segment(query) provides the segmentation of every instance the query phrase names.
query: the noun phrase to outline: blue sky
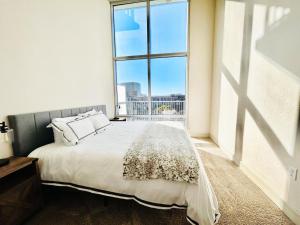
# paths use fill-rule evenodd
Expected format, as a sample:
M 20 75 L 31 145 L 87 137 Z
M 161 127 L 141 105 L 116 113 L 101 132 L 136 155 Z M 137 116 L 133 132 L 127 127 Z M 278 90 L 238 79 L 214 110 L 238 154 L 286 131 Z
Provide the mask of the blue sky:
M 151 16 L 151 54 L 162 53 L 182 52 L 186 51 L 186 46 L 187 2 L 176 2 L 178 3 L 153 5 L 150 10 Z M 147 37 L 146 14 L 146 7 L 142 3 L 127 5 L 133 7 L 133 11 L 122 8 L 115 8 L 115 20 L 116 56 L 143 55 L 147 54 Z M 175 58 L 160 58 L 151 60 L 151 91 L 153 96 L 158 95 L 185 94 L 186 57 L 177 57 Z M 132 81 L 141 83 L 143 94 L 147 94 L 148 90 L 147 85 L 147 60 L 131 60 L 129 61 L 121 61 L 117 62 L 117 77 L 118 83 L 128 82 Z

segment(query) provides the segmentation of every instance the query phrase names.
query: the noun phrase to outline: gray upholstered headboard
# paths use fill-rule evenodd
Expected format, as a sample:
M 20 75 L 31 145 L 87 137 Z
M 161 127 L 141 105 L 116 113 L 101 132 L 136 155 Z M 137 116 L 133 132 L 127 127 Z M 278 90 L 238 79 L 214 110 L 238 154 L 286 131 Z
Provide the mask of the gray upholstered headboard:
M 101 110 L 106 114 L 106 105 L 99 105 L 95 106 L 83 107 L 67 109 L 50 111 L 42 112 L 13 115 L 8 115 L 9 126 L 13 129 L 14 139 L 12 144 L 13 150 L 15 156 L 26 156 L 34 150 L 39 147 L 53 142 L 54 140 L 53 133 L 52 129 L 46 128 L 53 118 L 75 116 L 80 113 L 83 113 L 92 110 L 92 109 Z

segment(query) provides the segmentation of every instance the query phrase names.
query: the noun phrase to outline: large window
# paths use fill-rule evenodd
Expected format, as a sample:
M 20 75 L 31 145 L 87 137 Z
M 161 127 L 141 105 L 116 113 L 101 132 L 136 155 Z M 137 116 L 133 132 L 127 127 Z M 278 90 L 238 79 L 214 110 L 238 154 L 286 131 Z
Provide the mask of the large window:
M 115 82 L 116 98 L 116 111 L 117 115 L 169 115 L 185 117 L 186 85 L 187 57 L 188 10 L 188 4 L 187 0 L 147 0 L 134 3 L 125 3 L 112 4 L 113 33 Z

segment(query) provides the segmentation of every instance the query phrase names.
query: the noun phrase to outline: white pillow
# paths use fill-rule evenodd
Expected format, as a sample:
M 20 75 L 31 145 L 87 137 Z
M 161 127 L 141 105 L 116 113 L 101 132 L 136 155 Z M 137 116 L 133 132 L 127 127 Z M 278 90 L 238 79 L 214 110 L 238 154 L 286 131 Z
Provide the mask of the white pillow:
M 102 113 L 97 113 L 97 114 L 89 116 L 88 118 L 89 118 L 93 125 L 95 130 L 97 131 L 111 124 L 108 118 Z
M 56 124 L 51 123 L 46 127 L 48 128 L 52 128 L 54 137 L 54 142 L 58 144 L 65 143 L 69 144 L 70 142 L 65 139 L 63 131 L 60 127 L 61 127 L 60 123 L 62 122 L 66 123 L 67 122 L 77 119 L 79 117 L 73 116 L 72 117 L 56 118 L 52 119 L 52 122 L 55 122 L 60 124 L 54 125 Z
M 72 120 L 67 122 L 54 119 L 54 121 L 53 119 L 51 125 L 53 128 L 53 132 L 55 132 L 55 130 L 58 130 L 62 135 L 63 142 L 68 145 L 74 145 L 78 144 L 79 140 L 78 139 L 72 130 L 68 125 L 67 123 L 72 121 Z
M 91 109 L 93 110 L 87 112 L 78 114 L 79 117 L 85 117 L 97 114 L 97 111 L 95 109 Z
M 71 116 L 71 117 L 57 118 L 52 119 L 52 122 L 55 122 L 53 121 L 58 122 L 67 122 L 75 120 L 81 117 L 75 116 Z
M 74 117 L 69 117 L 67 118 L 59 118 L 53 119 L 51 124 L 49 125 L 53 127 L 55 142 L 56 143 L 61 143 L 60 139 L 62 139 L 65 144 L 68 145 L 75 145 L 77 144 L 84 139 L 91 135 L 95 134 L 95 130 L 93 125 L 91 121 L 86 117 L 82 118 Z
M 86 138 L 91 135 L 95 134 L 95 129 L 92 122 L 91 121 L 88 117 L 83 117 L 85 118 L 78 119 L 73 121 L 67 122 L 67 124 L 73 132 L 78 140 L 79 141 L 80 141 Z
M 53 131 L 54 137 L 54 141 L 56 144 L 60 144 L 64 143 L 64 141 L 63 132 L 59 131 L 54 125 L 53 127 L 51 123 L 50 126 L 50 128 L 51 126 Z

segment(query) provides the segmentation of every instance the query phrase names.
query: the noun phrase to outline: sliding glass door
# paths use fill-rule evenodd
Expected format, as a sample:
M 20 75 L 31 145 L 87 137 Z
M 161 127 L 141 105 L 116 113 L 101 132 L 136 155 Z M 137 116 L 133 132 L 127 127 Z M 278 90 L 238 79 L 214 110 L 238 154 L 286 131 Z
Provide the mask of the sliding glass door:
M 187 58 L 188 10 L 188 2 L 185 0 L 148 0 L 135 3 L 118 2 L 118 4 L 112 4 L 112 16 L 114 56 L 115 87 L 116 93 L 116 111 L 117 115 L 121 115 L 136 116 L 141 115 L 178 116 L 184 118 L 185 112 L 186 90 Z

